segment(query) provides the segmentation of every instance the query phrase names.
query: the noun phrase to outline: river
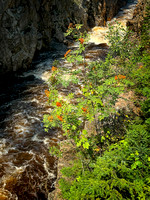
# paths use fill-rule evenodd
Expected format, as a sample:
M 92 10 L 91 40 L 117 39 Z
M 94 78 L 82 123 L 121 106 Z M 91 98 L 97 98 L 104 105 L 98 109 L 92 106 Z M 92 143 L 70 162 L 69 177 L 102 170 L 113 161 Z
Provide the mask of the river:
M 18 74 L 14 77 L 7 79 L 3 82 L 3 86 L 0 90 L 0 200 L 47 200 L 49 194 L 54 188 L 54 184 L 57 174 L 57 160 L 49 154 L 49 147 L 52 145 L 56 145 L 64 137 L 55 130 L 49 130 L 48 134 L 44 130 L 42 119 L 43 119 L 43 114 L 48 113 L 50 109 L 47 104 L 47 98 L 44 92 L 48 87 L 46 82 L 48 79 L 52 64 L 55 59 L 59 59 L 64 65 L 62 58 L 68 47 L 53 40 L 51 44 L 52 50 L 48 52 L 41 52 L 37 58 L 32 63 L 33 68 L 27 72 L 22 74 Z M 108 43 L 105 37 L 108 27 L 94 27 L 90 33 L 91 37 L 89 43 L 93 44 L 87 53 L 87 60 L 97 59 L 97 55 L 101 60 L 105 57 L 107 50 L 107 45 L 100 45 Z M 106 23 L 114 25 L 116 24 L 115 20 L 119 21 L 124 27 L 127 20 L 132 18 L 134 8 L 137 2 L 134 0 L 120 10 L 119 14 L 112 20 Z

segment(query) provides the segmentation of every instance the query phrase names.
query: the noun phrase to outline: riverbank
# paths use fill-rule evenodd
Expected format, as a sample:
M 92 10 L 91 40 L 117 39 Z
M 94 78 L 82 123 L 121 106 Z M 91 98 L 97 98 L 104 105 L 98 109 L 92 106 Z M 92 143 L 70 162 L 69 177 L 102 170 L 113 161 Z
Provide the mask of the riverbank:
M 74 157 L 75 153 L 74 150 L 75 150 L 73 145 L 68 141 L 64 141 L 60 143 L 60 148 L 62 152 L 63 156 L 59 159 L 58 163 L 56 187 L 56 189 L 52 195 L 49 199 L 60 200 L 62 199 L 61 194 L 59 187 L 58 182 L 62 177 L 61 169 L 64 167 L 71 167 L 71 163 L 76 162 L 76 157 Z M 96 52 L 100 50 L 99 48 L 100 46 L 107 47 L 105 54 L 106 56 L 108 50 L 107 41 L 105 38 L 106 31 L 108 31 L 108 27 L 96 27 L 92 29 L 94 31 L 90 33 L 91 39 L 90 37 L 90 42 L 96 44 L 92 44 L 94 48 L 94 50 L 90 48 L 89 55 L 87 51 L 86 53 L 87 57 L 85 58 L 89 58 L 84 62 L 88 62 L 92 60 L 101 60 L 100 56 Z M 127 99 L 123 101 L 121 97 L 119 103 L 119 99 L 116 105 L 118 110 L 124 110 L 125 113 L 129 112 L 135 112 L 135 115 L 139 115 L 139 108 L 134 105 L 132 101 L 135 101 L 136 97 L 133 91 L 131 91 L 128 93 L 124 94 L 123 100 L 124 98 Z M 124 9 L 123 7 L 122 11 L 111 21 L 107 23 L 115 26 L 116 21 L 117 21 L 122 24 L 125 28 L 126 27 L 126 23 L 128 23 L 128 20 L 132 19 L 136 5 L 137 1 L 134 5 L 129 4 Z M 88 131 L 90 127 L 92 126 L 88 126 Z M 96 47 L 98 49 L 95 51 Z M 103 58 L 105 57 L 103 53 Z M 97 55 L 97 57 L 93 56 Z

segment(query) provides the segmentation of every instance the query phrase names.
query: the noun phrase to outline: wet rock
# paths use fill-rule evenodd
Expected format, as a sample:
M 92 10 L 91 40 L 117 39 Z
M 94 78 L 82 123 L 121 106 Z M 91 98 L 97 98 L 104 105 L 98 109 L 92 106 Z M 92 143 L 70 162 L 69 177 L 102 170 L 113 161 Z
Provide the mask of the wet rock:
M 89 43 L 86 48 L 87 50 L 100 49 L 108 49 L 109 47 L 107 43 L 103 43 L 96 45 L 98 44 L 93 43 Z
M 126 0 L 77 0 L 79 1 L 71 0 L 72 1 L 60 0 L 62 1 L 56 0 L 43 1 L 37 0 L 18 0 L 14 1 L 10 0 L 6 0 L 4 1 L 0 1 L 0 39 L 1 43 L 0 52 L 0 74 L 8 72 L 17 71 L 18 69 L 22 69 L 26 70 L 29 68 L 36 51 L 38 51 L 44 48 L 48 48 L 52 37 L 53 37 L 62 42 L 64 38 L 63 32 L 65 32 L 67 28 L 69 23 L 82 23 L 87 29 L 96 25 L 105 25 L 105 21 L 110 19 L 118 12 L 119 8 L 125 4 Z
M 9 193 L 10 192 L 2 188 L 0 188 L 0 200 L 13 200 L 18 198 L 14 195 L 12 195 Z

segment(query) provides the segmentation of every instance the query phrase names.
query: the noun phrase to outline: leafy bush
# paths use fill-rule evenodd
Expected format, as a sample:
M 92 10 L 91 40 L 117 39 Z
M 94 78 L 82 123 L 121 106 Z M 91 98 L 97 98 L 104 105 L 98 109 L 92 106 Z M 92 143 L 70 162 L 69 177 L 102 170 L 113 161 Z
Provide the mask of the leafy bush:
M 62 190 L 63 198 L 70 200 L 75 200 L 108 199 L 114 200 L 119 199 L 150 199 L 150 180 L 149 175 L 150 157 L 150 148 L 149 150 L 150 142 L 150 136 L 144 125 L 133 125 L 128 132 L 125 140 L 119 141 L 121 143 L 110 146 L 109 151 L 106 151 L 102 157 L 97 158 L 96 162 L 89 164 L 90 169 L 84 169 L 84 174 L 82 171 L 81 165 L 80 163 L 72 168 L 66 168 L 62 170 L 63 175 L 69 177 L 73 177 L 75 178 L 68 181 L 65 179 L 61 179 L 59 183 Z
M 113 107 L 119 94 L 124 90 L 124 83 L 126 76 L 122 75 L 118 75 L 117 81 L 115 77 L 116 73 L 113 69 L 109 68 L 108 61 L 104 62 L 93 62 L 88 65 L 86 64 L 85 60 L 86 34 L 80 33 L 79 30 L 81 28 L 80 24 L 75 26 L 71 25 L 66 35 L 75 33 L 75 37 L 78 42 L 79 40 L 79 48 L 73 51 L 69 50 L 65 53 L 64 57 L 68 62 L 73 63 L 74 70 L 67 70 L 69 69 L 64 67 L 60 68 L 56 67 L 56 61 L 52 69 L 52 74 L 49 80 L 49 85 L 50 91 L 46 91 L 49 101 L 50 106 L 54 108 L 53 109 L 50 115 L 45 115 L 44 118 L 45 129 L 46 131 L 50 128 L 57 127 L 61 128 L 65 136 L 73 139 L 78 148 L 88 150 L 91 146 L 95 146 L 93 140 L 89 136 L 88 131 L 84 127 L 85 122 L 90 121 L 88 122 L 94 124 L 96 133 L 98 140 L 95 144 L 100 145 L 101 149 L 106 146 L 106 139 L 105 135 L 102 135 L 102 131 L 100 129 L 100 123 L 103 119 L 108 118 L 110 114 L 115 112 L 115 109 Z M 60 88 L 67 88 L 70 84 L 80 87 L 83 85 L 80 91 L 81 96 L 77 97 L 74 93 L 69 93 L 64 96 L 60 97 L 59 92 Z M 83 66 L 82 70 L 78 70 L 78 65 L 80 62 Z
M 46 132 L 50 128 L 59 128 L 68 139 L 73 139 L 76 149 L 77 155 L 77 159 L 72 167 L 62 169 L 63 177 L 59 182 L 63 198 L 69 200 L 84 200 L 107 199 L 111 200 L 124 199 L 137 199 L 146 200 L 150 198 L 150 180 L 149 176 L 150 158 L 150 139 L 149 130 L 150 126 L 149 109 L 149 80 L 150 74 L 148 69 L 149 57 L 147 52 L 141 52 L 141 43 L 134 45 L 138 42 L 132 37 L 131 32 L 122 28 L 121 29 L 110 27 L 109 33 L 107 37 L 111 44 L 110 49 L 105 61 L 93 62 L 87 64 L 85 60 L 86 50 L 87 34 L 80 32 L 81 25 L 75 25 L 70 24 L 66 36 L 72 34 L 75 40 L 79 42 L 79 48 L 74 50 L 68 50 L 63 57 L 73 66 L 69 69 L 64 67 L 58 68 L 59 62 L 55 61 L 53 64 L 52 71 L 49 81 L 49 92 L 47 89 L 45 92 L 48 98 L 48 102 L 52 109 L 51 113 L 44 116 L 44 123 Z M 134 89 L 138 95 L 143 95 L 144 101 L 138 103 L 141 107 L 141 115 L 134 125 L 130 120 L 131 126 L 122 122 L 122 131 L 127 133 L 124 137 L 123 133 L 119 138 L 114 133 L 114 129 L 106 129 L 102 126 L 103 122 L 107 121 L 110 117 L 119 115 L 114 108 L 115 103 L 120 93 L 129 90 Z M 80 94 L 78 95 L 67 91 L 65 96 L 60 95 L 61 88 L 67 89 L 71 86 L 80 88 Z M 91 134 L 85 127 L 86 122 L 93 123 L 94 129 Z M 61 156 L 61 152 L 55 147 L 49 152 Z M 80 70 L 78 67 L 79 65 L 83 67 Z M 118 129 L 118 127 L 113 128 Z

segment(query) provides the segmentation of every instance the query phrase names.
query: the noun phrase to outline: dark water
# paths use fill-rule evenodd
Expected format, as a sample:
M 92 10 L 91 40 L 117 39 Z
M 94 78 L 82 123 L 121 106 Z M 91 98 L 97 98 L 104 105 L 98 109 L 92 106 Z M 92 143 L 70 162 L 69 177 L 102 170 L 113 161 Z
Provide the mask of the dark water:
M 56 130 L 51 130 L 47 133 L 45 133 L 42 122 L 43 114 L 49 112 L 49 108 L 46 103 L 47 102 L 47 98 L 44 92 L 48 87 L 42 76 L 43 73 L 50 70 L 54 59 L 62 57 L 66 51 L 66 47 L 62 44 L 53 41 L 52 45 L 53 49 L 48 52 L 44 52 L 39 55 L 33 63 L 33 69 L 20 75 L 8 76 L 1 80 L 0 99 L 0 199 L 18 199 L 23 200 L 38 199 L 48 199 L 48 195 L 54 188 L 53 184 L 56 177 L 56 168 L 57 160 L 49 154 L 49 147 L 57 144 L 61 138 L 58 134 Z

